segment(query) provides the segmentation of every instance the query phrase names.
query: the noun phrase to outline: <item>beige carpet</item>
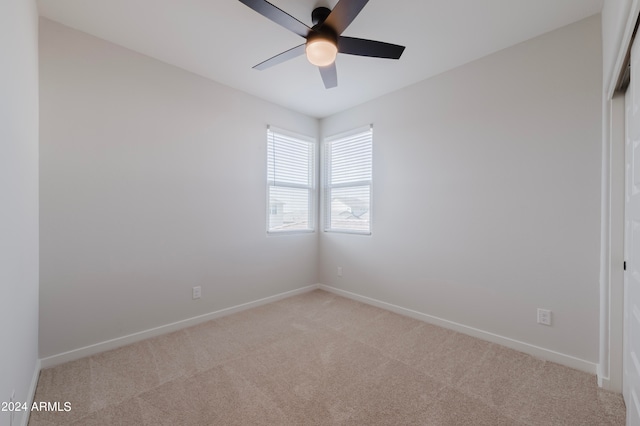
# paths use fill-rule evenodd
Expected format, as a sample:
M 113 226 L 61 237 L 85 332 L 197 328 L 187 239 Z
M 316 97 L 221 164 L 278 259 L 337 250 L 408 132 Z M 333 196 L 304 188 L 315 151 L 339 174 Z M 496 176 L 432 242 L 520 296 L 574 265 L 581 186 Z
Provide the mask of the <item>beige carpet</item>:
M 71 401 L 71 412 L 32 412 L 29 425 L 39 425 L 367 425 L 625 425 L 624 405 L 621 396 L 598 389 L 594 376 L 535 358 L 506 348 L 321 291 L 314 291 L 115 350 L 43 370 L 40 375 L 35 401 Z

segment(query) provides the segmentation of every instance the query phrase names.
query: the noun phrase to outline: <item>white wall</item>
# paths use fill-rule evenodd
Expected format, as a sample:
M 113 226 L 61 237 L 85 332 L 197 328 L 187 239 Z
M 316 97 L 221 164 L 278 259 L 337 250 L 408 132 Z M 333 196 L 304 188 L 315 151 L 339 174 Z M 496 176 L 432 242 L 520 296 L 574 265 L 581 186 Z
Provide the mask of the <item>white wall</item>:
M 33 379 L 38 370 L 38 99 L 38 20 L 35 1 L 0 1 L 0 143 L 0 343 L 0 401 L 8 402 L 14 389 L 16 401 L 30 401 Z M 0 412 L 0 424 L 8 425 L 10 420 L 9 412 Z M 16 424 L 21 421 L 22 413 L 17 413 L 14 419 Z
M 318 133 L 317 121 L 52 22 L 41 19 L 41 357 L 46 357 L 315 283 L 320 282 L 593 363 L 598 362 L 598 267 L 600 204 L 600 131 L 602 72 L 599 17 L 592 17 L 321 121 L 324 135 L 374 122 L 374 232 L 371 237 L 332 234 L 267 237 L 265 233 L 264 134 L 267 123 L 309 135 Z M 554 310 L 554 327 L 535 325 L 536 307 Z M 192 285 L 203 286 L 203 298 L 195 303 L 189 296 Z M 343 266 L 343 278 L 335 277 L 336 266 Z
M 266 236 L 266 124 L 314 136 L 319 132 L 317 121 L 48 20 L 41 20 L 40 32 L 41 96 L 41 287 L 40 356 L 46 357 L 316 283 L 317 235 Z M 191 301 L 191 286 L 202 285 L 202 299 Z
M 322 134 L 329 135 L 368 123 L 374 123 L 373 236 L 322 233 L 320 237 L 321 283 L 583 360 L 594 367 L 598 360 L 598 332 L 602 53 L 599 15 L 526 42 L 321 121 Z M 553 310 L 553 327 L 536 325 L 537 307 Z M 336 266 L 343 266 L 343 278 L 336 277 Z

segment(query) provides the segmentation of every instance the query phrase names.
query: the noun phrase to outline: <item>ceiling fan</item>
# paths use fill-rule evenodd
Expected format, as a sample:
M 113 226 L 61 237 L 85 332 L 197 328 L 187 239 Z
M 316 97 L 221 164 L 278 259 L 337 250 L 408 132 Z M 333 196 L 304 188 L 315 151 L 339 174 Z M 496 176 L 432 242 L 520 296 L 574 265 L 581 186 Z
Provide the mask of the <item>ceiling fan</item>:
M 341 35 L 365 6 L 369 0 L 340 0 L 333 10 L 323 7 L 318 7 L 313 10 L 312 17 L 313 27 L 309 27 L 292 16 L 265 0 L 241 0 L 239 1 L 274 22 L 306 39 L 305 43 L 292 48 L 254 66 L 254 69 L 263 70 L 304 54 L 312 64 L 318 66 L 326 89 L 337 87 L 337 74 L 335 59 L 338 53 L 381 58 L 399 59 L 406 47 L 372 40 L 348 37 Z

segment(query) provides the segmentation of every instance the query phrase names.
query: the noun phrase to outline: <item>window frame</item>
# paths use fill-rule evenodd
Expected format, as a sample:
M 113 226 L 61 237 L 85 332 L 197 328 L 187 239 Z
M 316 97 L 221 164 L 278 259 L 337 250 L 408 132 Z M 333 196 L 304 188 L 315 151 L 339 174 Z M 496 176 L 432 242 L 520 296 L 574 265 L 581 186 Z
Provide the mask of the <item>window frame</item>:
M 373 127 L 373 123 L 323 138 L 322 161 L 322 192 L 323 214 L 323 228 L 324 232 L 364 235 L 372 235 L 373 231 Z M 343 140 L 369 132 L 370 144 L 370 154 L 371 158 L 369 179 L 348 182 L 336 184 L 331 184 L 331 170 L 332 160 L 330 150 L 333 143 L 345 141 Z M 368 230 L 362 230 L 346 228 L 336 228 L 332 227 L 331 203 L 332 205 L 331 190 L 339 188 L 361 187 L 364 186 L 369 186 L 368 223 Z
M 277 127 L 269 125 L 267 129 L 266 162 L 266 227 L 267 235 L 286 235 L 298 233 L 312 233 L 316 232 L 317 215 L 316 211 L 317 201 L 316 179 L 317 171 L 317 139 L 310 136 L 297 133 Z M 279 135 L 286 139 L 291 139 L 298 143 L 307 143 L 309 146 L 309 152 L 308 167 L 309 183 L 306 185 L 273 180 L 273 176 L 270 176 L 270 163 L 272 160 L 270 157 L 270 145 L 273 141 L 274 135 Z M 271 215 L 272 213 L 271 192 L 272 187 L 282 188 L 303 189 L 308 190 L 308 227 L 305 229 L 281 229 L 271 228 Z

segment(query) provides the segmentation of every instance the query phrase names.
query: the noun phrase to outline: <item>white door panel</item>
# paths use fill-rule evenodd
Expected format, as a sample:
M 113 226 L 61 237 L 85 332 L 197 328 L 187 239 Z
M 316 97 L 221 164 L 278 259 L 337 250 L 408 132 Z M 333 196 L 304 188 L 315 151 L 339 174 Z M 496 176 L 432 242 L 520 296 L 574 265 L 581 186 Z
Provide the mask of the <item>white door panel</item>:
M 640 40 L 632 46 L 631 57 L 631 81 L 625 97 L 626 109 L 625 170 L 626 187 L 625 192 L 625 257 L 627 261 L 627 269 L 625 275 L 625 294 L 623 366 L 624 373 L 623 384 L 623 392 L 627 408 L 627 426 L 640 426 L 640 263 L 640 62 Z

